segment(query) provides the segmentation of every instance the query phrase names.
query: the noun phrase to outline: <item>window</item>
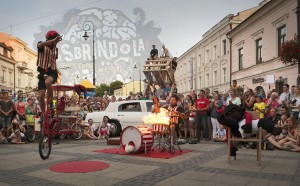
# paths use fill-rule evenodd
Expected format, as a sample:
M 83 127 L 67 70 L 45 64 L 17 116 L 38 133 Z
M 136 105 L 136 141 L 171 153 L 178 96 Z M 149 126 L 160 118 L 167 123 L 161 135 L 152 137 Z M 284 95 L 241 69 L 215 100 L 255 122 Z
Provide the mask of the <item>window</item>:
M 226 80 L 227 76 L 226 78 L 227 73 L 226 75 L 227 71 L 226 73 L 226 67 L 224 67 L 223 70 L 223 79 L 224 81 L 222 82 L 226 83 Z
M 119 112 L 141 112 L 141 110 L 140 103 L 128 103 L 126 104 L 121 104 L 118 109 Z
M 206 80 L 205 87 L 208 87 L 209 85 L 209 74 L 206 74 Z
M 199 76 L 199 88 L 202 88 L 202 85 L 201 76 Z
M 241 48 L 238 50 L 239 56 L 239 70 L 242 70 L 243 68 L 243 48 Z
M 286 40 L 286 25 L 283 26 L 279 28 L 278 29 L 278 54 L 279 54 L 281 47 L 281 46 Z
M 214 85 L 218 84 L 217 83 L 217 71 L 214 71 Z
M 7 50 L 7 54 L 8 58 L 11 58 L 11 52 Z
M 222 41 L 223 45 L 223 55 L 226 55 L 226 39 L 225 39 Z
M 2 69 L 3 75 L 2 81 L 5 82 L 6 78 L 5 77 L 5 69 Z
M 214 45 L 214 54 L 213 57 L 215 61 L 217 58 L 217 45 Z
M 9 82 L 12 83 L 13 81 L 12 80 L 13 78 L 11 70 L 9 73 Z
M 0 47 L 0 55 L 4 55 L 4 48 L 2 47 Z
M 206 59 L 205 63 L 208 63 L 209 61 L 209 49 L 207 49 L 206 52 Z
M 260 38 L 256 40 L 256 64 L 258 64 L 262 62 L 262 38 Z
M 201 67 L 201 54 L 199 54 L 199 63 L 200 63 L 199 67 Z

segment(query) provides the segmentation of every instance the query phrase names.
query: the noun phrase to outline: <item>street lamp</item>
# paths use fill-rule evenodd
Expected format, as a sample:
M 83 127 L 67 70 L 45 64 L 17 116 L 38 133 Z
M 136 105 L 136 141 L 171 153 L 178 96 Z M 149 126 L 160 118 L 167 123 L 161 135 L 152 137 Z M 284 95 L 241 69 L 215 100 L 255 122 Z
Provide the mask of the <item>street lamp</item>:
M 139 83 L 140 87 L 140 91 L 138 92 L 141 92 L 141 74 L 140 61 L 139 63 L 139 79 L 140 85 Z M 134 69 L 137 69 L 137 65 L 135 63 Z
M 94 35 L 95 28 L 94 24 L 90 21 L 86 21 L 85 23 L 84 21 L 83 27 L 85 31 L 84 35 L 82 37 L 86 40 L 90 37 L 87 35 L 87 31 L 91 29 L 92 26 L 93 36 L 93 48 L 92 46 L 93 54 L 93 84 L 95 87 L 95 80 L 96 82 L 95 73 L 95 58 L 94 43 L 94 37 L 95 33 Z

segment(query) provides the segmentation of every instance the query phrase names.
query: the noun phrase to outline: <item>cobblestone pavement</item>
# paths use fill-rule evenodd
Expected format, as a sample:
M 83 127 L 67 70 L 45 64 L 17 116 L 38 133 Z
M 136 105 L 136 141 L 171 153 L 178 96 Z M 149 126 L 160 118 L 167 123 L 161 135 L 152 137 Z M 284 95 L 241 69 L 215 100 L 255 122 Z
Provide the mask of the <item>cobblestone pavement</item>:
M 262 152 L 262 166 L 258 166 L 256 162 L 256 150 L 248 149 L 239 149 L 237 160 L 233 160 L 229 165 L 227 161 L 227 150 L 224 143 L 203 142 L 193 145 L 187 144 L 181 145 L 182 149 L 193 150 L 191 152 L 174 157 L 170 159 L 163 159 L 100 153 L 92 151 L 108 148 L 115 148 L 118 146 L 107 146 L 105 141 L 99 141 L 81 140 L 77 141 L 67 140 L 62 140 L 59 145 L 54 145 L 49 159 L 43 160 L 39 157 L 38 150 L 38 143 L 33 143 L 22 145 L 0 144 L 0 185 L 109 185 L 205 185 L 293 185 L 300 185 L 300 153 L 295 153 L 275 150 Z M 91 160 L 105 162 L 111 165 L 109 168 L 104 170 L 86 173 L 59 173 L 50 171 L 49 167 L 58 163 L 80 160 Z

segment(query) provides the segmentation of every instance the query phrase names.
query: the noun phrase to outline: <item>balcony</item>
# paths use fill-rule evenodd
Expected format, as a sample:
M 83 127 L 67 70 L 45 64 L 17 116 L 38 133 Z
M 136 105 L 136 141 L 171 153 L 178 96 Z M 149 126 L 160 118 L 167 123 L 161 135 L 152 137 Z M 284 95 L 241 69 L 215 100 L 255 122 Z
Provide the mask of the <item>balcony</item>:
M 18 62 L 20 63 L 17 67 L 19 70 L 24 71 L 22 70 L 27 70 L 28 69 L 27 66 L 27 62 L 23 61 L 22 62 Z

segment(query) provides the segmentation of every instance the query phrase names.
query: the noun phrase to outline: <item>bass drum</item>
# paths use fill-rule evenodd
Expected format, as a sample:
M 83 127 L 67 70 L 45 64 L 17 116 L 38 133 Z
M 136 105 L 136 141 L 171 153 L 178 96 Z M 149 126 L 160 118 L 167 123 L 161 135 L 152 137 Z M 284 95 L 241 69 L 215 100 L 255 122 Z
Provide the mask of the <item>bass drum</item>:
M 133 153 L 135 153 L 141 151 L 145 151 L 146 148 L 149 152 L 152 146 L 153 146 L 154 140 L 154 136 L 151 129 L 145 126 L 133 127 L 135 126 L 128 126 L 123 130 L 121 134 L 120 141 L 121 144 L 123 149 L 125 150 L 125 146 L 131 142 L 133 142 L 135 147 Z

